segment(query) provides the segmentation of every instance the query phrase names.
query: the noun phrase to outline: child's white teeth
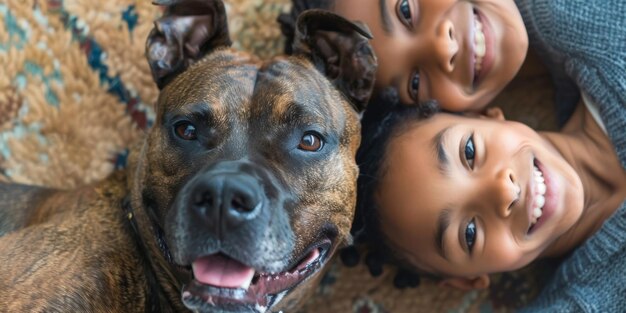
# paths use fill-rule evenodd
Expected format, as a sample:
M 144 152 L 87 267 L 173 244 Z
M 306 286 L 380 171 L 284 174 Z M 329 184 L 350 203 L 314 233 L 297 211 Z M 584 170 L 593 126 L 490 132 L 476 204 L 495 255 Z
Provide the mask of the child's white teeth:
M 537 182 L 537 190 L 541 195 L 545 194 L 547 188 L 544 182 Z
M 544 183 L 544 178 L 542 173 L 535 165 L 534 170 L 534 177 L 536 182 L 539 183 Z
M 545 204 L 545 195 L 547 188 L 545 181 L 543 177 L 543 173 L 540 171 L 538 167 L 534 166 L 534 176 L 536 184 L 534 185 L 536 186 L 535 191 L 536 195 L 535 195 L 531 221 L 531 225 L 536 224 L 538 220 L 542 215 L 543 211 L 542 211 Z
M 543 174 L 535 165 L 534 168 L 534 177 L 536 184 L 536 192 L 541 195 L 544 195 L 547 189 L 547 187 L 545 183 L 545 178 L 544 180 Z
M 483 58 L 485 55 L 486 51 L 485 36 L 482 30 L 482 24 L 479 20 L 478 15 L 474 14 L 475 29 L 474 44 L 475 52 L 475 71 L 477 72 L 481 71 Z
M 535 213 L 539 210 L 541 211 L 542 208 L 545 203 L 545 197 L 542 195 L 537 195 L 535 198 Z M 535 215 L 537 215 L 536 213 Z
M 486 52 L 485 39 L 485 38 L 484 34 L 481 29 L 477 27 L 475 33 L 475 51 L 477 58 L 483 58 Z M 477 25 L 480 25 L 480 22 L 476 21 Z

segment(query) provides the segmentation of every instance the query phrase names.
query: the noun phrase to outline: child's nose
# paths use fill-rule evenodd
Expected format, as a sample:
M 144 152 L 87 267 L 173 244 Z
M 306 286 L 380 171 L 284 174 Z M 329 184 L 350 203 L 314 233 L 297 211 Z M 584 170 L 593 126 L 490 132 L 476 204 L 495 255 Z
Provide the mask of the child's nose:
M 452 72 L 455 67 L 456 57 L 459 50 L 459 46 L 458 42 L 456 38 L 456 34 L 454 25 L 449 19 L 442 24 L 437 37 L 438 39 L 435 45 L 437 50 L 438 63 L 439 62 L 443 70 L 447 72 Z
M 514 173 L 510 168 L 505 168 L 496 174 L 496 182 L 494 185 L 493 195 L 496 199 L 496 209 L 498 215 L 504 218 L 508 217 L 511 213 L 513 206 L 519 199 L 521 195 L 521 189 Z

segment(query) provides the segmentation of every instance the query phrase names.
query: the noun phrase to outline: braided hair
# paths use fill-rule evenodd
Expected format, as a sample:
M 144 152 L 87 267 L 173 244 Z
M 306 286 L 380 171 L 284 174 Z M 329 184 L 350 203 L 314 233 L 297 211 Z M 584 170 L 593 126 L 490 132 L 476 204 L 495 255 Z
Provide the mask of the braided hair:
M 386 238 L 380 228 L 379 208 L 375 196 L 382 178 L 385 174 L 387 163 L 387 152 L 389 144 L 393 138 L 403 133 L 408 128 L 423 120 L 427 119 L 439 111 L 439 104 L 433 100 L 424 102 L 417 106 L 401 105 L 396 91 L 390 88 L 383 91 L 370 101 L 362 119 L 362 140 L 356 158 L 360 171 L 357 186 L 357 203 L 355 216 L 352 228 L 352 233 L 355 239 L 355 243 L 367 245 L 369 251 L 365 261 L 371 274 L 375 276 L 382 274 L 382 268 L 385 263 L 392 263 L 399 266 L 399 270 L 394 280 L 396 287 L 415 287 L 419 282 L 419 278 L 408 263 L 390 249 L 386 243 Z M 344 261 L 354 264 L 354 259 L 359 259 L 355 247 L 343 251 L 341 256 Z

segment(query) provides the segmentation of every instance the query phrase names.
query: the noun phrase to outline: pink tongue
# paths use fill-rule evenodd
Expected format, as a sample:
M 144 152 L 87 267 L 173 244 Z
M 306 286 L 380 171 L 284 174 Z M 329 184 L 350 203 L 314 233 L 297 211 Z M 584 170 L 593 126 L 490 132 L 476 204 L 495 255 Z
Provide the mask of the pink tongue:
M 242 287 L 246 289 L 250 284 L 254 275 L 255 271 L 253 268 L 244 265 L 239 262 L 219 254 L 207 256 L 198 259 L 192 263 L 193 273 L 197 281 L 203 284 L 227 288 L 235 288 Z
M 320 254 L 318 249 L 317 248 L 312 251 L 309 254 L 296 268 L 298 270 L 300 270 L 304 268 L 312 262 L 318 259 Z

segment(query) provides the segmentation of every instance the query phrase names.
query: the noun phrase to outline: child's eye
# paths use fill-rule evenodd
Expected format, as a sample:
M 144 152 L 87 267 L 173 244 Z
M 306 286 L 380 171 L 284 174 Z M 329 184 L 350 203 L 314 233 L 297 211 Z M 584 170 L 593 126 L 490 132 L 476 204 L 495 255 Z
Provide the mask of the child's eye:
M 413 22 L 411 10 L 408 0 L 401 0 L 398 2 L 397 9 L 397 13 L 400 20 L 407 28 L 412 29 L 413 29 Z
M 469 167 L 472 169 L 474 168 L 474 164 L 475 152 L 473 139 L 473 135 L 468 138 L 468 139 L 465 145 L 464 152 L 465 159 Z
M 420 77 L 418 72 L 417 71 L 412 73 L 409 81 L 408 88 L 408 92 L 411 98 L 417 103 L 418 101 L 418 94 L 420 82 Z
M 475 219 L 472 219 L 468 224 L 466 227 L 465 232 L 465 242 L 468 250 L 471 255 L 472 252 L 476 237 L 476 228 Z

